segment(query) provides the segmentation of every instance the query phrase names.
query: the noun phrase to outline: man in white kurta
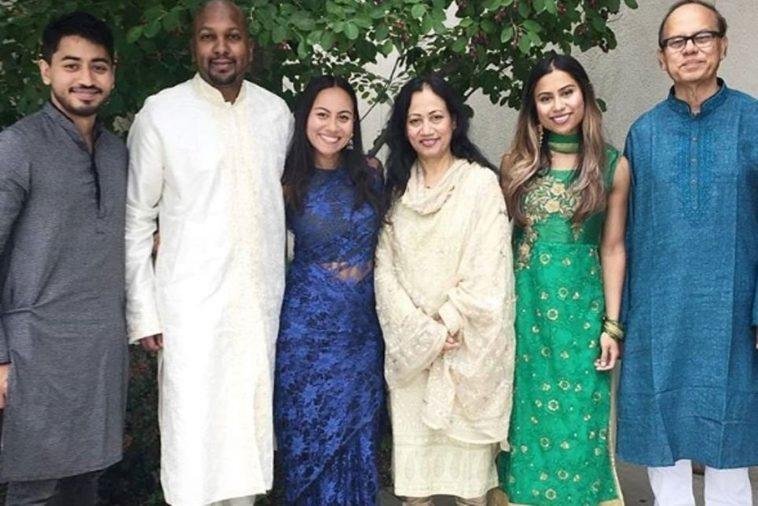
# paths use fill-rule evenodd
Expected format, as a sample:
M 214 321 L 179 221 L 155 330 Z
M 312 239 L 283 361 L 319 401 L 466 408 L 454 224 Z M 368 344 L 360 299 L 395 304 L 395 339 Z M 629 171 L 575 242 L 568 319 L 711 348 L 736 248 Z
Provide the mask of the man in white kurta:
M 285 227 L 280 178 L 291 128 L 290 112 L 282 99 L 243 79 L 252 54 L 244 16 L 235 5 L 223 0 L 207 3 L 196 16 L 192 50 L 199 72 L 192 79 L 148 98 L 135 119 L 128 140 L 130 155 L 126 224 L 127 320 L 131 342 L 141 341 L 144 348 L 159 351 L 159 420 L 161 435 L 161 479 L 166 502 L 175 505 L 202 505 L 232 499 L 245 505 L 272 486 L 273 465 L 272 385 L 275 340 L 283 288 Z M 154 264 L 151 253 L 158 221 L 160 225 L 160 246 Z

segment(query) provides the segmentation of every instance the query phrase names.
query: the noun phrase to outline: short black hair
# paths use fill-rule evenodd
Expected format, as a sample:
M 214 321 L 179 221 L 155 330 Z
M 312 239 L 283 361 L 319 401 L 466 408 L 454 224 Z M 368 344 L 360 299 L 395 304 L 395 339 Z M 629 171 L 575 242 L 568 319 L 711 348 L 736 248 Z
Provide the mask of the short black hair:
M 718 26 L 717 29 L 721 37 L 725 36 L 727 31 L 727 21 L 714 5 L 704 0 L 679 0 L 670 7 L 663 19 L 660 25 L 658 35 L 658 42 L 660 47 L 663 48 L 663 35 L 665 24 L 672 13 L 680 7 L 689 4 L 695 4 L 706 8 L 713 12 L 716 17 Z
M 42 35 L 41 57 L 48 63 L 52 62 L 52 55 L 57 51 L 61 38 L 68 36 L 78 36 L 105 48 L 111 60 L 115 60 L 114 55 L 113 33 L 106 23 L 91 14 L 81 11 L 75 11 L 61 16 L 51 21 L 45 28 Z

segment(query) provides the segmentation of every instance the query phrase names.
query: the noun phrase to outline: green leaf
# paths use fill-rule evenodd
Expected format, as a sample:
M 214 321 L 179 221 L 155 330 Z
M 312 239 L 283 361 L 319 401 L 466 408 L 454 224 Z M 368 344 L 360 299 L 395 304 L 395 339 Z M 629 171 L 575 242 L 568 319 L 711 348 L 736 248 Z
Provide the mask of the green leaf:
M 144 11 L 142 15 L 142 19 L 149 22 L 154 20 L 163 16 L 165 11 L 162 6 L 158 4 L 148 8 Z
M 143 33 L 146 38 L 152 38 L 157 35 L 161 28 L 161 18 L 155 18 L 147 24 L 146 28 L 145 28 Z
M 485 33 L 490 34 L 495 33 L 497 29 L 497 27 L 493 21 L 489 19 L 483 19 L 480 25 L 482 29 Z
M 596 100 L 598 104 L 598 106 L 602 112 L 606 112 L 607 110 L 607 105 L 605 101 L 599 98 L 596 98 Z
M 357 25 L 350 21 L 345 23 L 344 32 L 346 36 L 349 40 L 355 40 L 359 37 L 360 31 Z
M 633 9 L 637 9 L 638 7 L 636 0 L 624 0 L 625 4 L 630 8 Z
M 334 45 L 336 41 L 336 35 L 332 31 L 326 30 L 328 31 L 324 31 L 320 41 L 320 45 L 323 49 L 327 50 L 331 49 Z
M 132 44 L 138 40 L 142 36 L 143 32 L 143 25 L 139 25 L 133 27 L 128 31 L 126 39 L 129 44 Z
M 394 45 L 392 41 L 388 40 L 386 40 L 382 45 L 380 48 L 380 52 L 385 56 L 389 56 L 392 52 L 394 49 Z
M 422 21 L 421 28 L 421 32 L 425 34 L 431 32 L 434 26 L 434 20 L 429 16 L 425 16 Z
M 315 29 L 315 21 L 311 18 L 301 13 L 293 15 L 290 19 L 291 23 L 299 29 L 303 31 L 310 31 Z
M 597 16 L 593 16 L 590 20 L 592 26 L 595 30 L 600 32 L 604 32 L 606 28 L 606 24 L 605 22 L 601 17 Z
M 504 27 L 502 31 L 501 30 L 500 38 L 501 42 L 505 44 L 506 43 L 510 41 L 513 37 L 514 33 L 514 29 L 512 25 L 507 25 L 509 26 Z
M 540 13 L 546 9 L 546 0 L 533 0 L 533 6 L 535 10 L 535 13 L 539 14 Z
M 166 31 L 172 31 L 179 28 L 181 19 L 180 20 L 181 11 L 176 7 L 169 11 L 163 19 L 163 26 Z
M 526 36 L 523 36 L 519 39 L 518 44 L 519 50 L 524 54 L 528 54 L 530 50 L 531 46 L 531 42 L 530 38 Z
M 320 43 L 323 34 L 323 30 L 317 30 L 309 33 L 306 38 L 307 43 L 311 45 L 312 46 Z
M 371 10 L 370 14 L 369 14 L 371 18 L 376 20 L 384 18 L 386 14 L 386 10 L 383 6 L 379 6 Z
M 425 4 L 419 3 L 414 5 L 411 9 L 411 14 L 413 18 L 419 19 L 423 17 L 427 10 L 427 6 Z
M 353 18 L 352 19 L 352 20 L 358 27 L 363 28 L 368 30 L 368 29 L 372 28 L 373 24 L 372 20 L 368 17 L 364 16 L 357 16 Z
M 503 2 L 502 0 L 488 0 L 484 2 L 482 6 L 486 9 L 494 11 L 502 6 Z
M 304 60 L 307 56 L 308 52 L 306 44 L 302 41 L 298 42 L 297 51 L 298 57 L 302 60 Z
M 286 27 L 278 23 L 273 26 L 272 32 L 272 43 L 278 44 L 286 40 L 288 33 Z
M 542 26 L 537 22 L 531 19 L 526 19 L 522 24 L 522 25 L 526 30 L 534 32 L 539 32 L 542 30 Z
M 380 22 L 375 28 L 374 34 L 377 41 L 380 42 L 384 41 L 389 35 L 389 29 L 386 24 Z
M 468 44 L 466 39 L 461 37 L 456 39 L 451 46 L 452 51 L 459 54 L 465 52 Z

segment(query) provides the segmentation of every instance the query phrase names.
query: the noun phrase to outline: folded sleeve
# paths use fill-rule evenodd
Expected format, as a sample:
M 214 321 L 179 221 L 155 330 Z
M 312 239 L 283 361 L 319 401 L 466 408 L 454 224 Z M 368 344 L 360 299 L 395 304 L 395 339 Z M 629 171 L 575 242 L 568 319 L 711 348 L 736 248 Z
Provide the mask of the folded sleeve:
M 4 255 L 8 247 L 8 242 L 17 218 L 24 206 L 30 186 L 30 161 L 22 137 L 10 129 L 0 132 L 0 255 Z M 0 323 L 0 363 L 8 363 L 10 360 L 7 337 L 3 325 Z M 0 313 L 4 312 L 6 308 L 0 307 Z
M 162 329 L 158 311 L 155 284 L 155 273 L 152 255 L 153 247 L 153 236 L 156 231 L 159 206 L 163 185 L 163 153 L 159 135 L 150 114 L 146 106 L 136 117 L 128 136 L 128 145 L 130 154 L 126 217 L 126 280 L 127 300 L 126 309 L 128 333 L 130 343 L 134 343 L 145 337 L 161 333 Z
M 406 384 L 433 362 L 438 356 L 447 337 L 447 328 L 415 305 L 400 281 L 394 259 L 395 255 L 392 238 L 392 225 L 386 223 L 380 233 L 376 254 L 375 273 L 375 285 L 378 316 L 385 340 L 385 378 L 390 389 Z

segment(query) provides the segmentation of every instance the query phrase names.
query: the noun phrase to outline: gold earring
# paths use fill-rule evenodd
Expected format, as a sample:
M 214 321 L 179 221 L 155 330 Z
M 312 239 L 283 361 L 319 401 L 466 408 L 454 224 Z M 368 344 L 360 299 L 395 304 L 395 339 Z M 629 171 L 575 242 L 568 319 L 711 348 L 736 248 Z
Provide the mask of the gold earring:
M 539 137 L 538 146 L 538 151 L 541 151 L 544 139 L 544 130 L 543 126 L 540 123 L 538 126 Z

